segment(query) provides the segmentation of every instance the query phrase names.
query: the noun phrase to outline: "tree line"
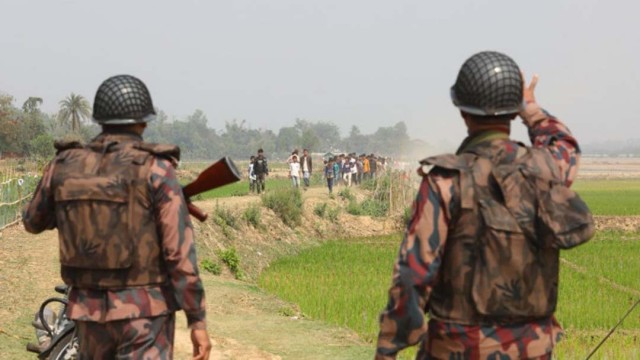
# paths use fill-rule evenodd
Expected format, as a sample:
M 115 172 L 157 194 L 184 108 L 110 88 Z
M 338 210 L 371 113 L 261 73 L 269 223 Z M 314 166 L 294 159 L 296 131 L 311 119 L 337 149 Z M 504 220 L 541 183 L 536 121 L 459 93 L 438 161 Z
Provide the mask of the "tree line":
M 213 159 L 226 155 L 239 159 L 247 158 L 261 148 L 272 158 L 286 158 L 293 150 L 306 148 L 313 152 L 352 153 L 380 154 L 385 156 L 400 157 L 404 154 L 427 147 L 423 141 L 410 139 L 405 122 L 401 121 L 392 126 L 380 127 L 372 134 L 363 134 L 355 124 L 345 136 L 341 136 L 339 127 L 334 123 L 323 121 L 313 122 L 297 118 L 291 126 L 281 127 L 277 132 L 269 129 L 255 129 L 248 126 L 245 120 L 233 120 L 225 122 L 224 129 L 219 130 L 209 127 L 206 114 L 199 109 L 184 118 L 171 118 L 163 111 L 157 108 L 157 119 L 149 123 L 144 135 L 145 141 L 180 145 L 183 159 Z M 100 127 L 90 121 L 91 107 L 88 101 L 80 95 L 72 94 L 59 102 L 59 111 L 54 114 L 47 114 L 40 109 L 43 99 L 36 97 L 29 97 L 20 108 L 16 106 L 12 96 L 0 93 L 0 158 L 9 156 L 48 159 L 55 153 L 53 145 L 54 140 L 78 140 L 87 142 L 100 132 Z

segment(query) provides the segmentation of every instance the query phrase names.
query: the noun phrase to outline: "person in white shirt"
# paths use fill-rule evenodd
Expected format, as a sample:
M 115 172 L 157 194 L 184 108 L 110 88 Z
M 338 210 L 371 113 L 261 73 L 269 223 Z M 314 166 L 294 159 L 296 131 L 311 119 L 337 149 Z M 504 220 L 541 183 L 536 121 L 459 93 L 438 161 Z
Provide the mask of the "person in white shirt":
M 290 164 L 289 162 L 290 170 L 290 179 L 291 177 L 293 187 L 298 188 L 300 183 L 299 179 L 300 177 L 300 164 L 298 161 L 298 157 L 295 155 L 293 155 Z
M 254 193 L 256 184 L 256 176 L 254 172 L 254 164 L 255 156 L 250 156 L 250 161 L 248 167 L 248 175 L 249 183 L 250 193 Z

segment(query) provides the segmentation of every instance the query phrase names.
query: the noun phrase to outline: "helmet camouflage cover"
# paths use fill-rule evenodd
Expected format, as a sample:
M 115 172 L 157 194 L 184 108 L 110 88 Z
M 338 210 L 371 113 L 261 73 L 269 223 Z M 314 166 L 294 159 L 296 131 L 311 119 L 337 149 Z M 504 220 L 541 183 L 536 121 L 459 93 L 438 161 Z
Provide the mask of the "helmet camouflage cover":
M 150 94 L 145 84 L 136 77 L 128 75 L 117 75 L 107 79 L 101 84 L 96 93 L 94 101 L 93 112 L 93 120 L 100 124 L 110 124 L 114 125 L 129 124 L 147 122 L 155 119 L 155 112 Z
M 451 89 L 451 97 L 454 105 L 464 112 L 481 116 L 497 116 L 517 113 L 522 109 L 523 95 L 523 82 L 520 70 L 515 61 L 505 54 L 492 51 L 484 51 L 476 54 L 467 59 L 460 69 L 455 83 Z

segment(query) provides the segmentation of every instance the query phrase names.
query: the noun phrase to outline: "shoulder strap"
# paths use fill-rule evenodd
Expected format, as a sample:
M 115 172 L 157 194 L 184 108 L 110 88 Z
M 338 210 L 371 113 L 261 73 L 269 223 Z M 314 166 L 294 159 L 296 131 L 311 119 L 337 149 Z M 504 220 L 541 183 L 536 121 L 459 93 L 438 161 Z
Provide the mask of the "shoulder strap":
M 464 209 L 472 209 L 474 205 L 474 194 L 473 177 L 472 168 L 478 157 L 475 154 L 465 153 L 460 155 L 448 154 L 430 157 L 424 159 L 420 161 L 420 165 L 432 165 L 436 168 L 440 168 L 459 172 L 461 196 L 461 207 Z
M 57 153 L 59 153 L 66 150 L 73 149 L 79 149 L 84 147 L 80 142 L 75 140 L 71 141 L 67 140 L 68 141 L 61 140 L 57 140 L 54 142 L 54 146 L 57 151 Z
M 134 145 L 133 147 L 140 150 L 145 151 L 152 154 L 166 159 L 172 162 L 173 166 L 177 166 L 177 164 L 180 159 L 180 148 L 176 145 L 139 142 Z

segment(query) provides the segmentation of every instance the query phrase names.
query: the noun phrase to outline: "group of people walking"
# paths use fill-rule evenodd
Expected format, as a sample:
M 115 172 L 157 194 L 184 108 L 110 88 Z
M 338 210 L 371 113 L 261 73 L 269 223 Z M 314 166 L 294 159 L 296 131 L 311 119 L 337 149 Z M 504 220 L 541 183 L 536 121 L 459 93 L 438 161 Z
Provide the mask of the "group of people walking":
M 386 159 L 382 157 L 377 157 L 373 154 L 368 155 L 362 154 L 358 156 L 354 153 L 347 154 L 349 155 L 342 154 L 330 158 L 324 161 L 324 171 L 323 175 L 327 182 L 329 193 L 332 193 L 334 186 L 342 184 L 345 186 L 359 185 L 364 180 L 375 178 L 378 173 L 384 171 L 386 164 Z

